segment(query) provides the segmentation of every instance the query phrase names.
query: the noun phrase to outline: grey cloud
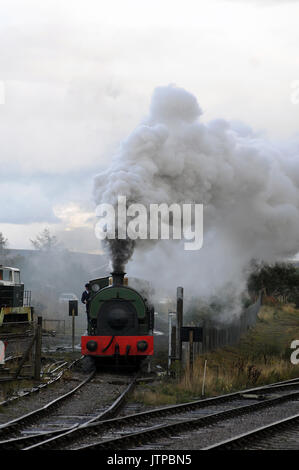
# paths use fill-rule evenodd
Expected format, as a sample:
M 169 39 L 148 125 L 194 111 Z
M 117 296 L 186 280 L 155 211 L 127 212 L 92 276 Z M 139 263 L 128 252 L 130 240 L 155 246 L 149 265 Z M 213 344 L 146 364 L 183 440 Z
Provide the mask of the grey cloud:
M 99 250 L 100 246 L 99 240 L 95 237 L 94 230 L 90 228 L 84 227 L 79 227 L 72 230 L 65 231 L 61 230 L 56 232 L 56 236 L 61 243 L 66 246 L 72 251 L 91 252 L 95 252 Z
M 89 211 L 93 211 L 93 205 L 89 203 L 90 195 L 90 189 L 94 172 L 92 168 L 83 173 L 78 172 L 66 174 L 50 175 L 41 174 L 33 176 L 29 178 L 19 174 L 1 175 L 0 179 L 1 195 L 0 223 L 27 224 L 39 222 L 52 223 L 58 223 L 62 221 L 54 215 L 53 208 L 56 204 L 67 204 L 72 201 L 77 201 L 82 206 L 86 205 Z
M 1 223 L 24 224 L 35 222 L 58 222 L 58 221 L 53 212 L 51 201 L 45 197 L 41 187 L 29 183 L 25 184 L 20 184 L 9 182 L 1 184 L 1 200 L 0 221 Z

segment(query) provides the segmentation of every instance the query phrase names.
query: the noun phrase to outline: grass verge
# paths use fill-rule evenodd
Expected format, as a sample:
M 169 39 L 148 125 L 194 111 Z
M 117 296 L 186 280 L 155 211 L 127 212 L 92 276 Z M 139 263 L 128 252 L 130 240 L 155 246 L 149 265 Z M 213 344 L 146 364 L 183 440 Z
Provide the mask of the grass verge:
M 191 379 L 188 367 L 183 370 L 179 379 L 164 378 L 161 382 L 140 387 L 134 393 L 133 400 L 147 405 L 156 406 L 184 402 L 201 397 L 204 365 L 204 361 L 207 360 L 207 367 L 205 387 L 205 397 L 214 396 L 243 389 L 262 385 L 299 376 L 299 365 L 293 365 L 289 359 L 293 350 L 289 348 L 293 340 L 299 340 L 299 310 L 288 304 L 279 306 L 263 306 L 260 311 L 257 323 L 248 333 L 241 338 L 238 344 L 233 347 L 225 347 L 197 357 L 194 362 L 193 376 Z

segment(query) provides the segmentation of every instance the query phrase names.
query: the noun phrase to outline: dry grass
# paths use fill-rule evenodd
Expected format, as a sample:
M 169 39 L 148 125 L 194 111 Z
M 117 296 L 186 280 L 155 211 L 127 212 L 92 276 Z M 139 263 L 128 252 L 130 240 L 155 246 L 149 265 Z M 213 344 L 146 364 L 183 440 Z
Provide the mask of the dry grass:
M 193 377 L 191 380 L 188 368 L 185 369 L 180 379 L 176 380 L 165 379 L 162 383 L 145 386 L 141 390 L 137 389 L 133 399 L 154 406 L 177 403 L 201 397 L 204 363 L 207 359 L 207 368 L 205 390 L 205 396 L 213 396 L 242 389 L 266 384 L 299 376 L 299 366 L 291 364 L 290 359 L 291 352 L 290 345 L 293 339 L 299 339 L 299 312 L 291 304 L 283 306 L 264 306 L 259 313 L 259 319 L 255 327 L 242 337 L 238 345 L 217 350 L 197 357 L 194 363 Z

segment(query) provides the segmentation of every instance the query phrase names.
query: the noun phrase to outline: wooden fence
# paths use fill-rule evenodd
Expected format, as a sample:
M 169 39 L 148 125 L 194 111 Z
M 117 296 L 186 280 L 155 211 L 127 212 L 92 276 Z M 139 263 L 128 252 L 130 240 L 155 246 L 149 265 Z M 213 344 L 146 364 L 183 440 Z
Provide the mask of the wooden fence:
M 27 378 L 33 378 L 36 380 L 40 380 L 41 360 L 42 324 L 42 317 L 38 317 L 36 322 L 10 322 L 2 325 L 0 332 L 0 340 L 3 341 L 6 347 L 5 352 L 5 363 L 0 366 L 0 380 L 22 377 Z
M 242 334 L 246 333 L 249 328 L 255 325 L 262 302 L 262 295 L 260 295 L 257 301 L 252 305 L 243 311 L 239 317 L 233 322 L 228 324 L 218 323 L 210 321 L 204 321 L 202 325 L 203 331 L 203 340 L 196 349 L 196 353 L 202 353 L 226 346 L 236 344 L 239 340 Z

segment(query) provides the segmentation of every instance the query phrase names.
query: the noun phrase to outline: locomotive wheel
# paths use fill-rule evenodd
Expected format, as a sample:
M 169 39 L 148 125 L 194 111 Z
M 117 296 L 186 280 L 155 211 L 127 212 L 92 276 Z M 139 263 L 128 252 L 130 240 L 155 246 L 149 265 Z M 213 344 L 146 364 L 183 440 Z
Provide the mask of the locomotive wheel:
M 94 357 L 89 356 L 85 356 L 83 359 L 82 364 L 82 369 L 84 373 L 91 373 L 96 370 L 96 361 Z

